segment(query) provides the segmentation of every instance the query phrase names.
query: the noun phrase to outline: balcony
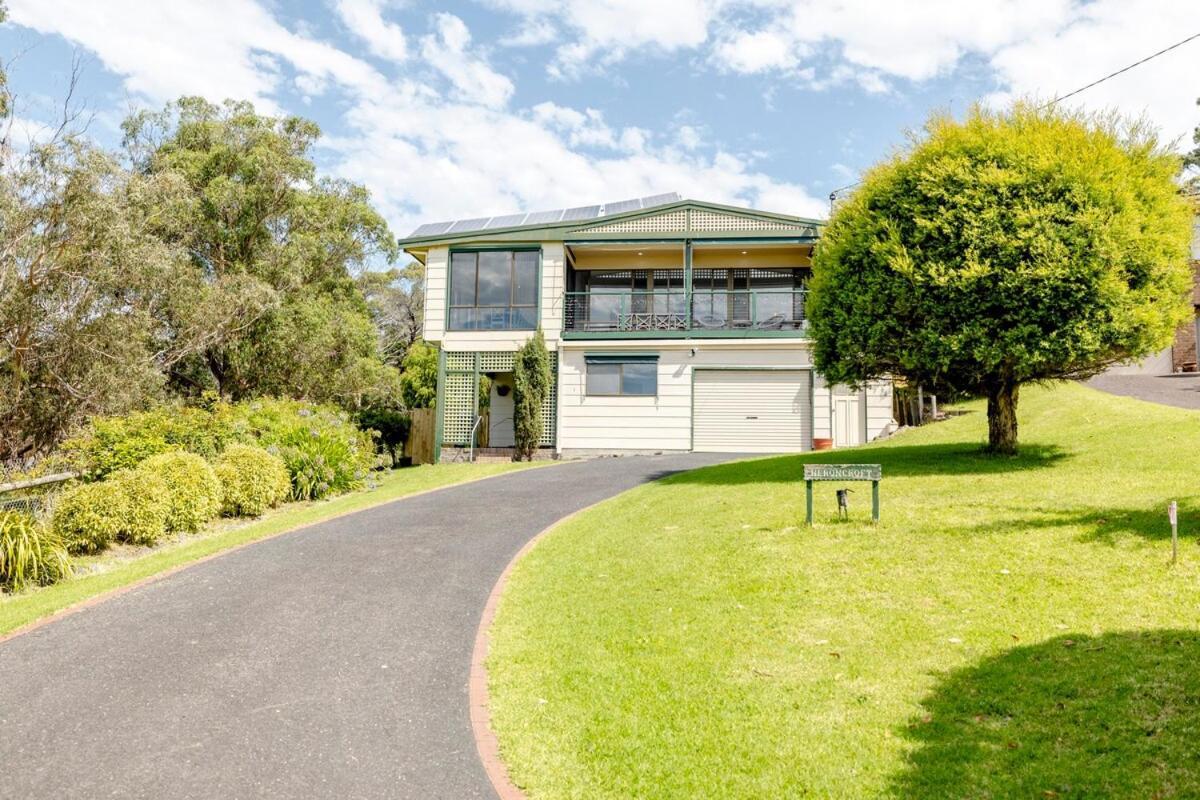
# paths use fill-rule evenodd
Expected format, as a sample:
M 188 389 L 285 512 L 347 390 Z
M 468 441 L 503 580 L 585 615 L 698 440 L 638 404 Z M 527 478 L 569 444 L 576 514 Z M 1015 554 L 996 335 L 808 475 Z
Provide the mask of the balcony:
M 683 289 L 647 290 L 594 289 L 586 292 L 567 292 L 565 296 L 564 331 L 569 338 L 656 338 L 722 336 L 804 336 L 807 327 L 805 315 L 806 289 L 748 289 L 744 290 L 694 289 L 690 294 Z

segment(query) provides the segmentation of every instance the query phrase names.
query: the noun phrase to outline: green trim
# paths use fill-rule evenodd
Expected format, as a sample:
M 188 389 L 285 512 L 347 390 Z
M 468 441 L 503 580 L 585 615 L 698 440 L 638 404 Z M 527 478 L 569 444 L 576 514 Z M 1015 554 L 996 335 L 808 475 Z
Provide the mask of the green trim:
M 440 463 L 445 409 L 446 354 L 445 350 L 439 346 L 436 407 L 434 454 L 434 464 Z
M 693 312 L 693 242 L 689 240 L 685 242 L 684 251 L 684 270 L 685 304 L 686 326 L 688 330 L 692 330 Z
M 750 371 L 759 372 L 763 371 L 776 372 L 813 371 L 812 365 L 771 365 L 765 366 L 743 365 L 735 365 L 726 366 L 716 365 L 712 366 L 706 365 L 693 366 L 693 373 L 696 371 L 723 371 L 727 372 L 738 371 Z
M 638 363 L 658 363 L 660 356 L 658 352 L 652 353 L 589 353 L 585 352 L 584 357 L 585 364 Z
M 776 236 L 770 236 L 768 232 L 763 232 L 752 239 L 746 237 L 745 232 L 730 231 L 726 233 L 716 232 L 705 232 L 703 242 L 715 243 L 720 241 L 771 242 L 807 244 L 818 241 L 819 235 L 806 233 L 810 228 L 797 228 L 778 231 Z M 630 238 L 630 233 L 596 233 L 584 231 L 579 236 L 587 238 L 576 239 L 569 235 L 563 237 L 563 242 L 568 245 L 577 246 L 585 244 L 608 244 L 628 242 L 632 244 L 640 242 Z M 639 240 L 643 243 L 664 243 L 681 242 L 685 240 L 700 241 L 694 238 L 694 232 L 682 230 L 676 233 L 657 234 L 655 239 Z
M 540 243 L 531 242 L 525 245 L 457 245 L 449 248 L 450 252 L 492 252 L 496 251 L 507 252 L 531 252 L 536 251 L 540 252 L 541 248 Z
M 584 356 L 585 360 L 589 358 L 608 358 L 625 359 L 643 357 L 659 359 L 661 354 L 656 352 L 651 353 L 644 350 L 638 351 L 605 351 L 584 351 Z
M 550 241 L 566 240 L 568 232 L 586 233 L 587 227 L 600 227 L 683 209 L 696 209 L 714 211 L 761 221 L 790 224 L 797 229 L 822 228 L 826 221 L 694 200 L 682 200 L 673 203 L 585 220 L 562 221 L 545 225 L 515 226 L 485 230 L 468 231 L 453 235 L 442 234 L 429 236 L 401 238 L 396 241 L 401 248 L 421 247 L 471 241 L 495 242 L 525 240 Z M 599 238 L 607 235 L 593 234 Z
M 700 339 L 733 338 L 755 339 L 770 338 L 789 338 L 805 341 L 810 339 L 804 331 L 748 330 L 703 330 L 681 331 L 564 331 L 561 336 L 565 340 L 641 339 Z

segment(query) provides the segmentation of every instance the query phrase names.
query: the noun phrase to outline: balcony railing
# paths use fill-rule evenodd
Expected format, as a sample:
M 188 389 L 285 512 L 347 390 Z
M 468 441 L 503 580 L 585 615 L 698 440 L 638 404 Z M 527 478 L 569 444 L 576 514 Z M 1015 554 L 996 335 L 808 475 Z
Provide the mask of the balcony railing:
M 564 331 L 579 333 L 612 333 L 741 331 L 749 335 L 771 332 L 803 332 L 806 327 L 805 311 L 806 289 L 692 290 L 690 309 L 687 292 L 682 289 L 649 291 L 605 290 L 566 293 L 564 316 Z

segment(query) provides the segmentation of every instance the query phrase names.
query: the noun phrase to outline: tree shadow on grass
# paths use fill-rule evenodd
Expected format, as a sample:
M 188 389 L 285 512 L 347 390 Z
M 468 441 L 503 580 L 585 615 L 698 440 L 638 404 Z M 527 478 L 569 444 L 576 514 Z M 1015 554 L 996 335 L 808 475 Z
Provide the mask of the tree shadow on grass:
M 1149 540 L 1159 541 L 1169 539 L 1171 531 L 1167 514 L 1167 502 L 1155 506 L 1140 508 L 1103 508 L 1089 507 L 1026 511 L 1010 509 L 999 519 L 974 526 L 964 526 L 960 532 L 969 536 L 1071 527 L 1079 527 L 1084 529 L 1078 540 L 1086 543 L 1097 542 L 1114 545 L 1122 536 L 1133 535 Z M 1200 530 L 1200 506 L 1188 499 L 1178 500 L 1178 518 L 1180 542 L 1193 541 Z
M 923 713 L 900 732 L 915 745 L 905 769 L 892 781 L 892 795 L 905 798 L 1163 798 L 1200 796 L 1200 633 L 1188 630 L 1108 633 L 1100 636 L 1066 635 L 1039 644 L 1015 648 L 979 664 L 949 673 L 923 702 Z
M 909 476 L 1000 474 L 1049 468 L 1070 455 L 1054 445 L 1029 444 L 1022 446 L 1020 454 L 1014 457 L 994 456 L 981 452 L 980 445 L 953 443 L 944 444 L 874 447 L 851 450 L 815 452 L 705 467 L 668 477 L 667 482 L 694 483 L 720 485 L 772 482 L 795 482 L 803 479 L 803 463 L 859 463 L 882 464 L 882 478 Z

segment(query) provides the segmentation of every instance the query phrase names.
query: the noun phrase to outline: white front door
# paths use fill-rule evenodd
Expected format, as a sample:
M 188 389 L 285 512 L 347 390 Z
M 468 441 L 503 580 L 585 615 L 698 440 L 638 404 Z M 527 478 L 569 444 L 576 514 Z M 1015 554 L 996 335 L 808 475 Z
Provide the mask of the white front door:
M 693 449 L 698 452 L 796 452 L 810 447 L 812 402 L 811 375 L 807 370 L 720 370 L 697 368 L 694 374 L 693 417 Z

